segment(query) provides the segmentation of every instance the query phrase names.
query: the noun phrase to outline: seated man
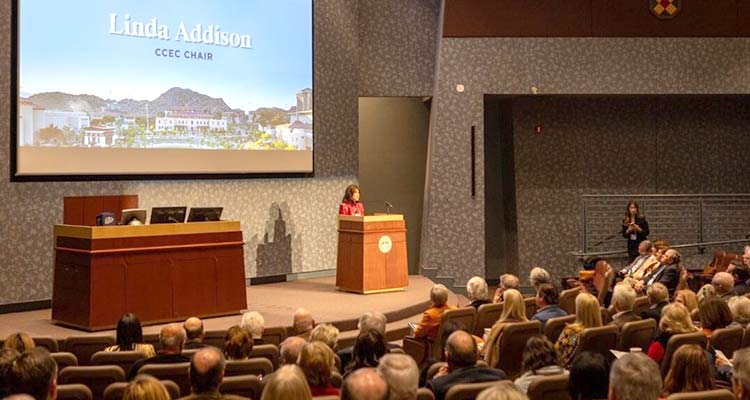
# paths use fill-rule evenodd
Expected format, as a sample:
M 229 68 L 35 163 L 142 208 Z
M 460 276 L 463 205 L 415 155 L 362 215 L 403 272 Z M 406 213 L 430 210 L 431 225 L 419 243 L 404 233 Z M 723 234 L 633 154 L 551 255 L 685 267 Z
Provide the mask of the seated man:
M 541 284 L 538 288 L 536 298 L 536 303 L 538 310 L 536 314 L 530 319 L 541 321 L 542 329 L 543 330 L 547 320 L 557 317 L 566 316 L 567 314 L 564 310 L 559 307 L 558 302 L 559 296 L 556 288 L 550 284 Z
M 746 295 L 750 292 L 750 288 L 748 285 L 748 280 L 750 280 L 750 270 L 740 261 L 735 260 L 731 262 L 727 270 L 733 277 L 734 281 L 734 287 L 733 291 L 736 296 L 742 296 Z
M 386 400 L 388 397 L 388 386 L 384 379 L 372 368 L 361 368 L 351 373 L 344 382 L 341 391 L 341 400 Z
M 178 323 L 172 323 L 165 326 L 161 329 L 159 338 L 161 349 L 156 356 L 136 361 L 133 365 L 127 379 L 131 380 L 137 375 L 140 368 L 148 364 L 165 364 L 190 362 L 190 358 L 182 355 L 183 346 L 186 340 L 186 335 L 184 329 Z
M 629 353 L 624 355 L 619 359 L 614 362 L 611 368 L 609 378 L 609 400 L 655 400 L 659 398 L 662 387 L 662 381 L 660 371 L 658 365 L 644 354 L 640 353 Z
M 255 311 L 244 312 L 240 325 L 244 330 L 246 330 L 253 340 L 253 345 L 259 345 L 264 344 L 263 340 L 264 326 L 264 318 L 259 312 Z
M 649 308 L 640 314 L 640 317 L 644 319 L 649 318 L 655 319 L 659 323 L 661 316 L 662 309 L 668 304 L 669 298 L 669 293 L 667 287 L 660 283 L 654 283 L 648 288 L 647 293 L 649 304 Z
M 192 358 L 189 371 L 191 394 L 182 398 L 191 400 L 208 399 L 220 400 L 219 399 L 235 400 L 243 399 L 242 397 L 233 395 L 222 395 L 219 391 L 219 387 L 223 380 L 226 362 L 223 354 L 213 347 L 208 346 L 196 353 Z
M 300 353 L 306 342 L 302 337 L 292 336 L 285 339 L 280 345 L 280 364 L 296 364 L 298 358 Z
M 514 289 L 519 290 L 520 282 L 518 277 L 512 274 L 502 274 L 499 279 L 499 285 L 495 292 L 493 299 L 493 303 L 499 303 L 503 301 L 502 295 L 504 291 L 510 289 Z
M 413 335 L 417 338 L 424 338 L 431 341 L 435 340 L 441 322 L 443 311 L 456 308 L 447 304 L 448 296 L 448 288 L 441 284 L 436 284 L 431 288 L 430 295 L 431 305 L 423 314 L 421 320 L 416 327 Z
M 616 325 L 621 329 L 625 323 L 640 320 L 642 319 L 633 310 L 634 303 L 636 298 L 635 290 L 626 283 L 622 283 L 615 286 L 612 298 L 612 304 L 615 313 L 612 317 L 613 321 L 609 323 Z
M 185 349 L 197 349 L 206 346 L 203 342 L 204 334 L 204 329 L 202 321 L 196 317 L 192 317 L 187 319 L 183 325 L 184 330 L 185 328 L 186 336 L 187 340 L 184 346 Z
M 381 375 L 388 385 L 389 393 L 389 399 L 410 400 L 416 400 L 419 381 L 419 371 L 416 363 L 412 357 L 405 354 L 387 354 L 379 360 L 377 372 Z
M 23 352 L 12 364 L 9 371 L 8 376 L 10 384 L 10 392 L 13 394 L 24 394 L 29 395 L 36 400 L 52 400 L 56 398 L 57 394 L 57 364 L 51 357 L 48 351 L 43 348 L 33 348 Z
M 486 281 L 482 277 L 475 276 L 470 279 L 467 283 L 466 287 L 467 291 L 467 296 L 470 301 L 470 305 L 476 309 L 478 309 L 481 305 L 490 303 L 491 302 L 487 299 L 488 295 L 488 286 Z
M 295 336 L 301 337 L 307 341 L 311 332 L 315 325 L 314 320 L 310 311 L 304 308 L 300 308 L 295 311 L 293 318 L 293 323 L 294 331 Z
M 646 261 L 650 259 L 653 255 L 652 251 L 654 248 L 653 243 L 647 240 L 644 240 L 639 244 L 638 249 L 639 256 L 635 258 L 633 262 L 618 272 L 618 277 L 623 278 L 628 277 L 632 277 L 635 273 L 640 271 L 642 267 L 645 267 Z
M 457 384 L 493 381 L 500 381 L 506 377 L 505 373 L 501 370 L 492 368 L 480 367 L 476 366 L 477 359 L 477 349 L 475 341 L 470 334 L 464 331 L 456 331 L 447 340 L 445 346 L 445 350 L 447 366 L 440 369 L 438 373 L 427 384 L 427 388 L 431 389 L 437 400 L 444 400 L 446 394 L 451 387 Z
M 654 269 L 651 273 L 647 275 L 640 281 L 636 283 L 635 287 L 636 291 L 642 293 L 646 291 L 648 287 L 656 283 L 661 283 L 668 289 L 669 295 L 673 294 L 679 282 L 680 276 L 680 267 L 679 267 L 681 256 L 675 249 L 670 249 L 665 251 L 660 260 L 660 265 Z
M 734 291 L 734 279 L 732 275 L 727 272 L 718 272 L 713 275 L 712 281 L 712 285 L 716 291 L 716 295 L 722 299 L 722 300 L 727 301 L 735 296 Z

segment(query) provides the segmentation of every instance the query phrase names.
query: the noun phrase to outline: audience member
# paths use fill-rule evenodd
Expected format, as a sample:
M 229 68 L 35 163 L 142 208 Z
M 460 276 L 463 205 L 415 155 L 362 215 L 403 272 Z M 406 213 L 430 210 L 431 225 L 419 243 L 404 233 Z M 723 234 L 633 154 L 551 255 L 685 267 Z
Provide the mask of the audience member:
M 636 284 L 635 289 L 640 292 L 646 291 L 651 286 L 656 283 L 661 283 L 667 288 L 670 295 L 674 292 L 679 282 L 680 264 L 681 256 L 675 249 L 670 249 L 665 251 L 661 257 L 659 266 L 654 268 L 649 274 L 644 276 L 643 279 Z
M 418 338 L 424 338 L 431 341 L 435 340 L 442 316 L 442 313 L 446 310 L 455 308 L 447 304 L 448 296 L 448 290 L 443 284 L 435 284 L 430 291 L 431 306 L 423 313 L 421 321 L 418 324 L 414 332 L 414 336 Z
M 665 379 L 662 391 L 661 396 L 665 398 L 673 393 L 690 392 L 712 390 L 714 386 L 712 381 L 711 370 L 708 360 L 704 354 L 704 350 L 694 344 L 687 344 L 679 347 L 672 357 L 669 371 Z
M 733 364 L 732 385 L 732 390 L 734 393 L 737 400 L 745 400 L 750 399 L 750 348 L 742 348 L 734 352 L 732 363 Z
M 300 308 L 295 311 L 293 318 L 293 324 L 295 335 L 303 338 L 308 341 L 309 335 L 314 327 L 315 323 L 311 312 L 305 308 Z
M 491 367 L 496 367 L 499 363 L 501 355 L 500 352 L 500 341 L 501 335 L 505 327 L 509 324 L 520 322 L 527 322 L 526 312 L 526 308 L 523 297 L 519 291 L 514 289 L 509 289 L 503 292 L 504 306 L 500 318 L 494 323 L 489 334 L 486 339 L 483 349 L 485 362 Z
M 387 354 L 381 358 L 377 371 L 384 379 L 388 385 L 389 391 L 389 400 L 416 400 L 419 380 L 419 371 L 416 363 L 412 357 L 405 354 Z
M 125 313 L 118 322 L 116 332 L 116 345 L 107 347 L 104 351 L 108 352 L 129 351 L 136 351 L 142 353 L 148 357 L 154 357 L 156 353 L 153 345 L 144 343 L 143 338 L 141 322 L 135 314 L 131 313 Z
M 467 283 L 466 288 L 467 292 L 467 296 L 470 301 L 470 305 L 476 309 L 478 309 L 481 305 L 490 303 L 488 296 L 488 286 L 486 281 L 482 277 L 475 276 L 470 279 Z
M 686 307 L 691 314 L 691 317 L 695 311 L 697 317 L 698 299 L 696 293 L 689 289 L 684 289 L 676 292 L 674 298 L 674 302 L 679 303 Z
M 306 342 L 304 338 L 292 336 L 285 339 L 280 345 L 280 363 L 289 365 L 296 364 L 300 353 L 302 349 Z
M 298 366 L 291 364 L 282 366 L 276 371 L 273 374 L 265 385 L 262 393 L 261 400 L 312 400 L 312 394 L 304 373 Z
M 742 261 L 737 260 L 733 260 L 728 267 L 727 272 L 731 274 L 733 278 L 734 284 L 733 292 L 735 296 L 742 296 L 746 295 L 750 292 L 750 288 L 748 285 L 748 281 L 750 278 L 750 269 L 742 263 Z
M 123 395 L 122 400 L 170 400 L 170 396 L 165 386 L 160 381 L 153 377 L 148 375 L 139 375 L 126 386 Z
M 427 382 L 427 386 L 434 394 L 437 400 L 443 400 L 448 390 L 456 384 L 482 382 L 500 380 L 504 379 L 506 375 L 502 370 L 491 368 L 477 367 L 477 350 L 476 343 L 471 335 L 464 331 L 456 331 L 446 341 L 444 349 L 447 362 L 447 366 L 440 369 L 433 379 Z
M 388 397 L 388 386 L 384 379 L 378 374 L 374 368 L 360 368 L 350 374 L 348 378 L 343 383 L 341 391 L 341 400 L 386 400 Z
M 380 312 L 372 311 L 374 312 L 367 312 L 361 315 L 358 322 L 358 328 L 360 333 L 371 329 L 376 330 L 386 337 L 386 330 L 387 320 L 385 315 Z M 352 358 L 353 345 L 352 346 L 339 350 L 338 353 L 342 366 L 348 365 Z M 401 348 L 398 345 L 388 343 L 388 349 Z
M 742 328 L 746 328 L 750 322 L 750 299 L 744 296 L 736 296 L 728 302 L 733 318 L 732 326 L 741 326 Z
M 568 373 L 561 365 L 558 355 L 552 342 L 545 335 L 536 335 L 528 339 L 523 350 L 522 366 L 521 367 L 522 375 L 513 382 L 523 393 L 527 393 L 528 387 L 531 383 L 542 377 L 558 375 L 562 374 L 567 375 Z
M 224 355 L 230 360 L 244 360 L 250 358 L 253 347 L 253 341 L 247 331 L 235 325 L 229 328 L 225 337 Z
M 734 291 L 734 280 L 733 276 L 729 273 L 725 272 L 718 272 L 714 274 L 711 283 L 715 290 L 718 297 L 727 302 L 730 298 L 735 296 Z
M 43 348 L 32 348 L 21 353 L 15 360 L 10 368 L 10 392 L 13 394 L 27 394 L 31 396 L 36 400 L 54 400 L 57 395 L 57 366 L 47 350 Z
M 311 331 L 309 341 L 319 341 L 325 343 L 332 351 L 337 352 L 338 350 L 338 337 L 340 332 L 338 328 L 331 324 L 319 324 Z
M 714 330 L 724 328 L 730 325 L 733 321 L 733 317 L 728 305 L 725 301 L 717 297 L 711 297 L 706 299 L 699 304 L 699 312 L 698 312 L 701 328 L 703 332 L 706 336 L 710 345 L 711 336 Z
M 334 353 L 324 343 L 318 342 L 311 342 L 304 345 L 300 354 L 298 364 L 303 371 L 309 385 L 312 396 L 318 396 L 339 395 L 339 389 L 333 387 L 331 383 L 332 370 L 334 366 Z
M 557 317 L 566 316 L 567 314 L 563 309 L 559 307 L 558 302 L 559 298 L 557 290 L 552 284 L 540 284 L 537 289 L 536 300 L 537 312 L 533 315 L 531 319 L 541 321 L 542 331 L 546 323 L 549 319 Z
M 667 287 L 660 283 L 654 283 L 647 289 L 647 294 L 649 305 L 648 309 L 640 313 L 640 315 L 643 319 L 650 318 L 659 321 L 664 307 L 669 304 L 669 292 Z
M 354 371 L 360 368 L 364 368 L 369 367 L 373 368 L 378 366 L 379 361 L 388 351 L 387 343 L 385 338 L 378 330 L 370 330 L 366 331 L 361 331 L 355 342 L 351 361 L 345 366 L 344 373 L 345 378 Z
M 512 274 L 504 274 L 499 277 L 499 284 L 497 288 L 493 297 L 493 303 L 499 303 L 504 301 L 503 294 L 505 291 L 510 289 L 519 290 L 520 286 L 520 282 L 518 277 Z
M 161 349 L 154 357 L 147 358 L 139 360 L 134 363 L 128 376 L 128 380 L 132 380 L 138 373 L 139 369 L 145 365 L 150 364 L 178 363 L 187 362 L 191 359 L 181 354 L 186 339 L 186 335 L 182 326 L 176 323 L 172 323 L 162 327 L 159 338 Z
M 633 288 L 626 284 L 619 284 L 615 286 L 612 297 L 612 306 L 615 312 L 612 318 L 611 324 L 617 325 L 621 330 L 625 323 L 636 321 L 642 318 L 636 314 L 633 309 L 636 297 L 636 293 Z
M 569 392 L 572 400 L 585 400 L 602 399 L 607 398 L 608 392 L 609 376 L 610 366 L 606 358 L 601 354 L 592 352 L 584 351 L 574 359 L 570 367 Z
M 551 284 L 551 277 L 548 271 L 540 267 L 535 267 L 530 271 L 529 280 L 532 287 L 537 291 L 541 284 Z
M 704 284 L 696 293 L 698 303 L 702 302 L 704 299 L 709 297 L 716 296 L 716 291 L 712 284 Z
M 207 346 L 203 343 L 204 335 L 205 337 L 203 322 L 199 318 L 195 317 L 191 317 L 184 322 L 183 327 L 186 333 L 186 342 L 184 346 L 185 349 L 196 349 L 201 348 Z
M 20 353 L 35 348 L 35 344 L 32 338 L 28 334 L 21 332 L 7 335 L 3 343 L 3 348 L 8 348 L 13 349 Z
M 638 281 L 643 279 L 643 277 L 651 273 L 655 269 L 659 267 L 661 258 L 665 252 L 670 248 L 667 242 L 662 240 L 657 240 L 653 242 L 653 247 L 651 251 L 651 256 L 647 258 L 643 265 L 642 265 L 640 269 L 633 273 L 632 277 Z
M 9 348 L 0 349 L 0 400 L 10 395 L 11 371 L 14 362 L 21 354 L 14 349 Z
M 587 328 L 599 327 L 602 326 L 602 321 L 600 307 L 597 298 L 590 294 L 586 293 L 582 293 L 577 296 L 575 301 L 576 311 L 576 322 L 566 325 L 555 344 L 555 348 L 558 352 L 563 366 L 569 367 L 573 361 L 582 331 Z
M 658 365 L 641 353 L 629 353 L 624 355 L 613 363 L 610 373 L 609 380 L 609 400 L 655 400 L 659 398 L 662 384 L 660 371 Z
M 476 399 L 477 400 L 528 400 L 528 397 L 509 381 L 502 381 L 480 392 Z
M 219 388 L 223 380 L 226 362 L 224 357 L 219 350 L 209 346 L 205 347 L 192 356 L 189 372 L 191 395 L 182 398 L 192 400 L 227 399 L 242 399 L 241 397 L 232 395 L 223 395 L 219 393 Z
M 639 256 L 635 258 L 633 262 L 618 272 L 618 276 L 622 278 L 629 277 L 633 277 L 636 273 L 640 272 L 638 279 L 642 277 L 643 273 L 641 269 L 646 267 L 651 263 L 646 263 L 647 260 L 652 259 L 654 246 L 652 242 L 645 240 L 638 245 L 638 250 Z
M 420 374 L 419 386 L 424 387 L 427 383 L 427 375 L 431 366 L 438 362 L 445 362 L 445 351 L 440 351 L 437 360 L 431 351 L 429 353 L 427 359 L 420 366 L 421 369 Z M 446 343 L 448 338 L 452 334 L 457 331 L 462 330 L 468 332 L 465 326 L 461 321 L 455 320 L 450 320 L 442 324 L 442 329 L 440 338 L 440 343 Z M 484 343 L 478 345 L 479 349 Z
M 658 336 L 653 340 L 649 347 L 647 352 L 648 356 L 657 363 L 661 363 L 666 349 L 667 344 L 672 335 L 686 333 L 691 333 L 700 331 L 693 323 L 689 313 L 683 305 L 678 303 L 673 303 L 666 306 L 662 311 L 662 316 L 658 326 L 659 330 Z
M 254 345 L 264 344 L 263 338 L 264 328 L 265 322 L 263 316 L 259 312 L 255 311 L 250 311 L 244 313 L 241 320 L 240 327 L 246 330 L 253 340 Z

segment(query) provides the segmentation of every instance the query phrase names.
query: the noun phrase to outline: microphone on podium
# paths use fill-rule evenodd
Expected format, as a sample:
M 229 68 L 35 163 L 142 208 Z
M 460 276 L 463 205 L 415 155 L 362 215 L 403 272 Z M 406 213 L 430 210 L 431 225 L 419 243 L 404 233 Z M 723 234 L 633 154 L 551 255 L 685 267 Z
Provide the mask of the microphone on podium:
M 393 205 L 387 201 L 385 201 L 385 210 L 387 215 L 390 214 L 390 210 L 393 209 Z

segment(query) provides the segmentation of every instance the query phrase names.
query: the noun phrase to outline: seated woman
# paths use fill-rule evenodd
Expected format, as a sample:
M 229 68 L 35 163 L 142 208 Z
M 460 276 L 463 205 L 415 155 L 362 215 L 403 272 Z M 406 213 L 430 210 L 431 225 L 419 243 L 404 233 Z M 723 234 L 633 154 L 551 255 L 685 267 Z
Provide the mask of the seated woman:
M 313 329 L 310 334 L 309 341 L 319 341 L 325 343 L 334 353 L 338 352 L 338 337 L 340 332 L 338 328 L 330 324 L 317 324 Z
M 305 344 L 299 356 L 298 364 L 303 371 L 308 383 L 313 397 L 318 396 L 339 396 L 339 390 L 331 385 L 332 368 L 334 367 L 334 353 L 324 344 L 320 342 L 311 342 Z
M 693 323 L 689 311 L 681 304 L 675 302 L 664 307 L 658 327 L 659 331 L 658 335 L 650 345 L 647 352 L 648 356 L 656 362 L 661 363 L 665 353 L 667 344 L 672 335 L 686 333 L 698 332 L 699 330 Z
M 703 349 L 694 344 L 682 345 L 673 355 L 669 371 L 664 381 L 661 397 L 665 398 L 674 393 L 704 391 L 710 390 L 714 389 L 711 373 L 710 365 Z
M 224 355 L 228 360 L 244 360 L 250 358 L 253 347 L 253 340 L 247 332 L 246 330 L 238 326 L 233 326 L 228 329 L 225 339 Z
M 707 338 L 709 347 L 712 334 L 714 330 L 724 328 L 730 325 L 733 321 L 733 317 L 730 309 L 726 302 L 718 297 L 709 297 L 700 303 L 698 309 L 698 313 L 701 329 Z
M 477 309 L 482 305 L 490 303 L 490 300 L 488 298 L 488 286 L 485 280 L 482 277 L 474 276 L 466 283 L 467 297 L 470 301 L 469 305 Z
M 282 366 L 273 374 L 265 384 L 260 400 L 312 400 L 312 395 L 310 389 L 303 372 L 297 365 L 292 364 Z
M 531 383 L 543 377 L 563 374 L 567 376 L 568 372 L 561 365 L 558 355 L 552 342 L 545 335 L 537 335 L 528 339 L 523 351 L 522 366 L 522 375 L 513 382 L 523 393 L 527 393 L 528 387 Z
M 587 293 L 581 293 L 576 298 L 576 322 L 566 325 L 555 344 L 556 349 L 560 355 L 563 366 L 567 368 L 571 365 L 579 343 L 580 336 L 583 330 L 587 328 L 601 327 L 603 325 L 599 303 L 596 297 Z
M 608 361 L 602 354 L 585 351 L 574 359 L 570 368 L 569 391 L 571 400 L 582 400 L 607 399 L 609 388 L 609 377 L 610 365 Z
M 679 303 L 686 307 L 691 314 L 691 315 L 695 321 L 697 319 L 698 299 L 696 294 L 692 290 L 686 289 L 675 292 L 674 301 L 675 303 Z
M 367 367 L 374 368 L 378 366 L 379 361 L 388 351 L 388 347 L 387 342 L 383 334 L 375 330 L 367 330 L 359 334 L 353 347 L 352 356 L 352 360 L 349 364 L 345 366 L 344 378 L 348 377 L 349 374 L 358 369 Z
M 504 306 L 500 317 L 493 325 L 490 332 L 487 336 L 482 350 L 484 353 L 484 358 L 490 368 L 496 368 L 500 360 L 500 339 L 504 328 L 509 324 L 521 322 L 528 322 L 526 315 L 526 308 L 523 297 L 519 291 L 514 289 L 508 289 L 503 292 Z
M 125 313 L 118 322 L 116 333 L 116 342 L 117 344 L 106 348 L 104 351 L 110 352 L 127 351 L 136 351 L 144 354 L 148 358 L 156 356 L 155 348 L 150 344 L 143 343 L 142 327 L 140 321 L 136 315 L 132 313 Z
M 122 398 L 124 400 L 169 400 L 170 396 L 165 386 L 157 379 L 149 375 L 139 375 L 126 386 Z
M 32 338 L 28 334 L 21 332 L 9 335 L 4 339 L 3 348 L 16 350 L 18 353 L 22 353 L 27 350 L 35 348 L 35 344 Z
M 733 316 L 733 321 L 731 326 L 739 326 L 743 328 L 747 328 L 750 321 L 750 299 L 744 296 L 736 296 L 729 300 L 728 304 Z
M 441 284 L 435 284 L 430 291 L 431 306 L 423 313 L 421 320 L 416 327 L 413 335 L 417 338 L 423 338 L 433 342 L 437 335 L 438 329 L 441 323 L 442 313 L 446 310 L 455 308 L 447 304 L 448 296 L 448 288 Z

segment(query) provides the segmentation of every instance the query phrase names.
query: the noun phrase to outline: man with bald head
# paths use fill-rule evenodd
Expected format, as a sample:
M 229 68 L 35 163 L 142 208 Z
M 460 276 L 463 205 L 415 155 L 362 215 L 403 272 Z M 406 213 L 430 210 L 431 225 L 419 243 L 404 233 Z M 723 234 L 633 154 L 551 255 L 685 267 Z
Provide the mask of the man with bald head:
M 189 372 L 191 395 L 183 397 L 181 399 L 199 400 L 218 399 L 237 400 L 243 398 L 235 395 L 223 395 L 218 391 L 224 376 L 226 362 L 223 354 L 216 349 L 208 346 L 199 351 L 192 357 Z
M 388 396 L 388 386 L 384 379 L 372 368 L 360 368 L 351 373 L 344 382 L 341 393 L 341 400 L 386 400 Z
M 183 325 L 186 335 L 187 340 L 184 346 L 185 349 L 197 349 L 202 348 L 206 346 L 203 342 L 204 336 L 204 328 L 203 323 L 198 317 L 192 317 L 187 319 Z
M 483 382 L 501 380 L 506 378 L 505 373 L 499 369 L 479 367 L 476 366 L 477 358 L 477 347 L 473 337 L 468 333 L 464 331 L 457 331 L 449 336 L 444 349 L 447 363 L 447 367 L 442 367 L 432 380 L 428 381 L 427 386 L 434 393 L 437 400 L 443 400 L 446 394 L 451 387 L 457 384 Z
M 717 296 L 719 296 L 722 300 L 727 301 L 735 296 L 734 291 L 734 277 L 730 273 L 726 272 L 717 272 L 712 279 L 712 285 L 716 291 Z
M 311 332 L 315 324 L 311 312 L 305 308 L 300 308 L 295 311 L 293 318 L 293 324 L 295 332 L 295 336 L 301 337 L 307 341 Z
M 294 336 L 285 339 L 280 345 L 280 362 L 283 364 L 296 364 L 298 358 L 300 353 L 306 342 L 306 340 L 300 337 Z
M 181 325 L 176 323 L 172 323 L 165 326 L 161 329 L 159 338 L 161 349 L 156 356 L 136 361 L 133 365 L 127 379 L 132 380 L 138 374 L 138 370 L 145 365 L 150 364 L 165 364 L 190 362 L 190 359 L 182 354 L 183 347 L 186 340 L 186 335 L 185 331 Z

